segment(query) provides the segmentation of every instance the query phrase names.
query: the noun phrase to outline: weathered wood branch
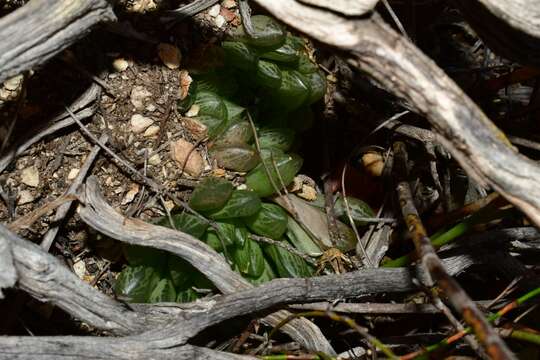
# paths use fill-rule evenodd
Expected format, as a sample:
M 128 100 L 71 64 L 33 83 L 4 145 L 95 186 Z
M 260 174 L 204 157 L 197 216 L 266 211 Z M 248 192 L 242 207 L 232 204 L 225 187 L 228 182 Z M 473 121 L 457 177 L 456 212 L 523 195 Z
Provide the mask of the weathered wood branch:
M 55 55 L 83 37 L 91 28 L 101 22 L 116 20 L 115 16 L 108 1 L 104 0 L 32 0 L 27 4 L 0 19 L 0 78 L 0 82 L 44 63 Z
M 204 243 L 185 233 L 146 223 L 138 219 L 125 218 L 109 206 L 99 191 L 96 179 L 91 177 L 87 181 L 84 196 L 86 206 L 80 208 L 79 213 L 82 220 L 95 229 L 115 239 L 132 244 L 150 246 L 171 252 L 183 258 L 200 271 L 224 293 L 231 293 L 241 290 L 248 289 L 253 286 L 231 269 L 224 258 Z M 334 354 L 335 352 L 318 327 L 306 319 L 296 319 L 281 329 L 308 349 Z M 264 320 L 274 326 L 289 316 L 289 312 L 282 310 L 267 316 Z
M 127 338 L 83 337 L 29 337 L 5 336 L 0 338 L 0 359 L 19 360 L 32 360 L 36 359 L 45 360 L 70 359 L 77 360 L 85 359 L 100 360 L 145 360 L 149 359 L 172 360 L 186 360 L 201 359 L 224 360 L 255 360 L 255 357 L 222 352 L 206 348 L 187 345 L 165 349 L 154 348 L 149 344 L 143 341 L 132 340 Z
M 462 11 L 463 15 L 489 47 L 499 54 L 505 57 L 526 65 L 540 66 L 540 6 L 537 0 L 478 0 L 474 1 L 468 0 L 458 0 L 457 2 Z
M 440 136 L 439 140 L 457 160 L 470 176 L 483 185 L 489 185 L 528 215 L 536 225 L 540 226 L 540 176 L 540 168 L 537 163 L 518 153 L 510 144 L 503 133 L 493 124 L 481 110 L 436 64 L 405 38 L 395 32 L 375 14 L 365 19 L 346 18 L 314 8 L 304 6 L 293 0 L 284 0 L 277 2 L 270 0 L 255 0 L 279 19 L 322 42 L 349 51 L 352 57 L 350 61 L 356 68 L 363 71 L 393 94 L 407 101 L 416 112 L 426 117 Z

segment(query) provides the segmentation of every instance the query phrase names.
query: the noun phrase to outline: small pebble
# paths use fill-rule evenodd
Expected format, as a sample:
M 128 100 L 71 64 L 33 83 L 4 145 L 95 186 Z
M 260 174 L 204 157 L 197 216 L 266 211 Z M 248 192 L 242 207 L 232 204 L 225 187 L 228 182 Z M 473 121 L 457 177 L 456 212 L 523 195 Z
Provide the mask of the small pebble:
M 4 84 L 3 84 L 6 89 L 13 91 L 17 90 L 21 85 L 23 80 L 23 75 L 17 75 L 5 81 Z
M 184 171 L 190 175 L 194 177 L 199 177 L 202 173 L 205 167 L 205 164 L 203 159 L 199 152 L 195 149 L 193 149 L 193 145 L 184 139 L 180 139 L 176 141 L 171 143 L 170 151 L 172 159 L 176 161 L 178 167 L 183 167 L 185 162 L 185 166 Z M 186 163 L 186 157 L 188 159 Z
M 143 135 L 143 136 L 148 137 L 154 136 L 158 134 L 160 130 L 160 127 L 157 125 L 150 125 L 145 131 Z
M 33 187 L 37 187 L 39 184 L 39 174 L 38 170 L 35 166 L 31 166 L 27 168 L 26 168 L 21 171 L 21 182 L 29 186 Z
M 161 159 L 159 155 L 160 154 L 153 154 L 148 160 L 148 164 L 155 166 L 159 165 L 161 163 Z
M 112 66 L 116 71 L 121 72 L 125 71 L 129 66 L 129 62 L 126 59 L 122 58 L 118 58 L 114 60 L 113 61 Z
M 200 110 L 200 106 L 197 104 L 193 104 L 190 108 L 186 113 L 185 116 L 188 117 L 193 117 L 197 116 Z
M 214 4 L 208 11 L 208 15 L 215 18 L 216 17 L 219 15 L 221 7 L 220 4 Z
M 135 86 L 132 90 L 130 96 L 130 100 L 133 105 L 136 109 L 140 110 L 144 109 L 145 103 L 144 105 L 145 100 L 153 94 L 143 86 Z
M 29 190 L 23 190 L 18 193 L 17 202 L 18 205 L 22 205 L 27 204 L 33 202 L 35 198 Z
M 215 19 L 215 24 L 218 28 L 222 28 L 225 25 L 226 21 L 226 19 L 221 15 L 217 15 Z
M 68 180 L 72 180 L 76 178 L 79 173 L 80 169 L 76 168 L 72 168 L 68 174 L 67 178 Z
M 149 126 L 153 124 L 153 120 L 149 118 L 139 114 L 134 114 L 131 118 L 130 123 L 131 127 L 131 131 L 134 133 L 140 133 L 146 130 Z
M 235 0 L 223 0 L 222 2 L 222 6 L 228 9 L 230 9 L 236 7 L 237 5 Z
M 182 57 L 179 48 L 173 45 L 165 43 L 160 43 L 158 46 L 158 55 L 166 67 L 170 69 L 179 69 L 181 60 Z

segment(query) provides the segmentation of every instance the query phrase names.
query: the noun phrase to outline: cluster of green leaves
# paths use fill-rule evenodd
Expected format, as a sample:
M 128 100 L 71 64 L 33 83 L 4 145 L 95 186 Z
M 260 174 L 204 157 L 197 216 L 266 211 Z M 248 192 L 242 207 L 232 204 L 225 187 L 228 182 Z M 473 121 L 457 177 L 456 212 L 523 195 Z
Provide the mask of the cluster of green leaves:
M 252 17 L 256 36 L 250 37 L 239 27 L 231 39 L 222 43 L 224 65 L 197 76 L 190 86 L 188 96 L 179 103 L 179 111 L 185 111 L 194 105 L 198 106 L 197 120 L 206 126 L 211 140 L 210 150 L 213 157 L 221 167 L 238 172 L 247 172 L 246 185 L 262 197 L 268 196 L 292 181 L 302 164 L 300 156 L 289 152 L 295 143 L 295 134 L 310 127 L 313 116 L 310 105 L 323 97 L 326 89 L 326 80 L 317 67 L 309 58 L 302 39 L 286 33 L 276 21 L 266 16 L 257 15 Z M 257 128 L 260 146 L 262 150 L 260 155 L 256 150 L 252 128 L 247 118 L 246 109 L 251 114 Z
M 253 234 L 288 243 L 287 233 L 289 218 L 285 211 L 278 205 L 261 202 L 260 198 L 252 191 L 234 189 L 231 183 L 224 179 L 208 177 L 194 190 L 189 206 L 216 222 L 217 228 L 209 227 L 206 221 L 184 212 L 171 215 L 172 225 L 166 216 L 159 221 L 160 225 L 173 227 L 199 239 L 227 258 L 237 272 L 250 281 L 257 284 L 279 277 L 305 277 L 313 275 L 313 269 L 305 260 L 283 248 L 272 244 L 262 244 L 253 240 L 250 235 Z M 154 249 L 137 246 L 127 246 L 124 253 L 128 263 L 119 276 L 115 288 L 117 294 L 133 302 L 190 301 L 198 297 L 198 293 L 193 289 L 213 289 L 212 284 L 198 271 L 185 261 L 173 255 Z

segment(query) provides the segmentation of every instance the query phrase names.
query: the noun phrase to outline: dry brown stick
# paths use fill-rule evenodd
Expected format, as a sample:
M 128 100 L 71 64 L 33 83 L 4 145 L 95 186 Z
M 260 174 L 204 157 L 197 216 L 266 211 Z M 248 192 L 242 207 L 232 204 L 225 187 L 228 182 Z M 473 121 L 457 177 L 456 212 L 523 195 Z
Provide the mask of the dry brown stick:
M 25 215 L 20 217 L 11 223 L 7 224 L 7 228 L 11 231 L 17 231 L 22 229 L 27 228 L 41 217 L 47 213 L 57 208 L 66 203 L 70 203 L 74 200 L 78 199 L 75 194 L 65 194 L 43 205 L 31 212 Z
M 396 142 L 393 147 L 396 162 L 395 167 L 398 180 L 397 191 L 404 220 L 412 237 L 421 264 L 428 272 L 433 280 L 442 290 L 456 310 L 461 313 L 464 319 L 473 329 L 475 334 L 489 356 L 495 359 L 516 359 L 512 353 L 475 304 L 461 287 L 446 271 L 435 251 L 417 212 L 408 179 L 407 165 L 407 155 L 404 143 Z
M 0 19 L 0 78 L 0 83 L 9 78 L 44 63 L 55 55 L 83 37 L 86 32 L 99 23 L 105 21 L 114 21 L 116 18 L 108 1 L 102 0 L 39 0 L 32 1 Z

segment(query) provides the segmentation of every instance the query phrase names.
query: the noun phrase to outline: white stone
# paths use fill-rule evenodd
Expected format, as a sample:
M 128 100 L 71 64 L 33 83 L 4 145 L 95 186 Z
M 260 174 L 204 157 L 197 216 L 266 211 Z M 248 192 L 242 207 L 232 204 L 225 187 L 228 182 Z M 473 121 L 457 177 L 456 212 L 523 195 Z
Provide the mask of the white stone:
M 222 28 L 225 24 L 226 23 L 226 19 L 221 15 L 217 15 L 215 19 L 215 24 L 218 28 Z
M 21 182 L 29 186 L 33 187 L 37 187 L 39 184 L 39 174 L 38 170 L 35 166 L 31 166 L 26 168 L 21 171 Z
M 112 61 L 114 62 L 112 63 L 113 67 L 116 71 L 121 72 L 125 71 L 129 66 L 129 62 L 124 58 L 118 58 Z
M 200 110 L 200 106 L 197 104 L 193 104 L 190 108 L 186 113 L 185 116 L 188 117 L 193 117 L 197 116 Z
M 149 126 L 153 124 L 153 120 L 140 114 L 134 114 L 131 118 L 130 123 L 131 127 L 131 131 L 134 133 L 140 133 L 145 131 Z
M 67 178 L 68 180 L 72 180 L 76 178 L 79 173 L 80 169 L 76 168 L 72 168 L 68 174 Z
M 23 75 L 18 75 L 9 79 L 4 82 L 4 87 L 9 90 L 14 91 L 18 89 L 21 85 L 23 80 Z
M 208 15 L 215 18 L 216 17 L 220 14 L 221 7 L 220 4 L 214 4 L 208 11 Z
M 142 86 L 135 86 L 132 90 L 130 96 L 130 100 L 133 105 L 136 109 L 140 110 L 144 109 L 145 104 L 144 103 L 146 99 L 152 95 L 152 93 L 144 87 Z
M 148 163 L 151 165 L 155 166 L 160 164 L 161 163 L 161 159 L 159 155 L 160 154 L 154 154 L 148 159 Z
M 160 130 L 160 127 L 157 125 L 152 125 L 148 127 L 144 133 L 143 136 L 148 137 L 154 136 L 158 134 Z
M 30 191 L 28 190 L 23 190 L 18 193 L 17 205 L 22 205 L 30 203 L 34 201 L 34 197 Z

